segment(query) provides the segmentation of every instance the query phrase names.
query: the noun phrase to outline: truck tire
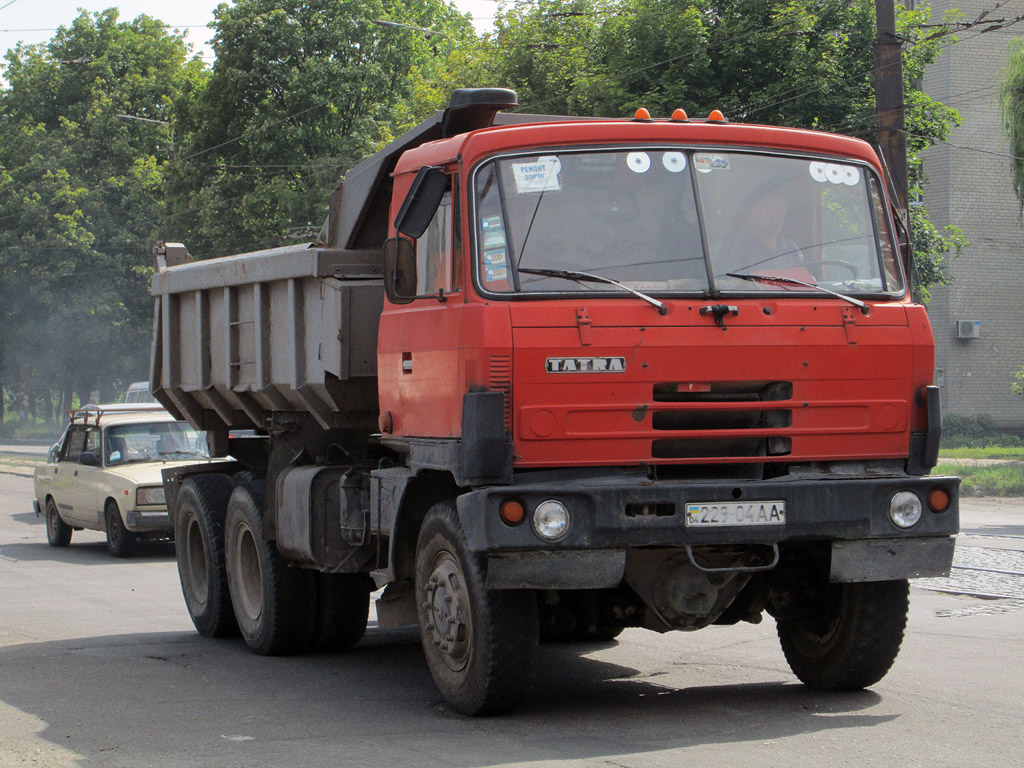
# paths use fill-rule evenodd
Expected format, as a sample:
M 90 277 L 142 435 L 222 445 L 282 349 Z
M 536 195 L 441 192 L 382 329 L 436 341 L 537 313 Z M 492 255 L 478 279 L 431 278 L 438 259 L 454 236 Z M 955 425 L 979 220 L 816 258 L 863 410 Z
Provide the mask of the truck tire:
M 65 547 L 69 546 L 71 540 L 73 529 L 60 516 L 57 506 L 52 498 L 48 498 L 45 505 L 47 532 L 47 539 L 50 546 L 57 547 Z
M 333 652 L 345 650 L 358 643 L 365 633 L 369 609 L 369 597 L 374 584 L 367 574 L 338 574 L 316 573 L 316 626 L 311 649 L 322 652 Z
M 174 524 L 174 535 L 179 577 L 187 608 L 198 633 L 208 637 L 222 637 L 238 635 L 238 628 L 231 605 L 224 560 L 224 518 L 231 491 L 231 480 L 227 475 L 210 473 L 197 475 L 184 481 L 178 494 Z
M 484 585 L 484 561 L 481 555 L 470 552 L 453 501 L 436 504 L 428 513 L 419 534 L 415 572 L 416 598 L 421 640 L 429 668 L 436 684 L 448 704 L 464 715 L 498 714 L 512 710 L 529 691 L 535 670 L 539 635 L 537 600 L 533 592 L 512 590 L 485 590 Z
M 120 558 L 129 557 L 134 551 L 138 542 L 136 535 L 125 527 L 117 504 L 110 500 L 105 509 L 105 528 L 108 550 L 113 557 Z
M 315 572 L 291 568 L 277 550 L 274 543 L 263 538 L 263 502 L 262 481 L 254 479 L 235 486 L 228 503 L 225 521 L 225 557 L 228 584 L 235 615 L 241 635 L 250 649 L 259 655 L 285 655 L 307 650 L 312 644 L 315 627 Z
M 815 613 L 795 620 L 779 621 L 777 627 L 781 645 L 789 666 L 799 679 L 810 688 L 829 691 L 859 690 L 874 684 L 884 677 L 896 659 L 905 630 L 909 600 L 909 586 L 907 580 L 884 582 L 830 584 L 815 603 Z

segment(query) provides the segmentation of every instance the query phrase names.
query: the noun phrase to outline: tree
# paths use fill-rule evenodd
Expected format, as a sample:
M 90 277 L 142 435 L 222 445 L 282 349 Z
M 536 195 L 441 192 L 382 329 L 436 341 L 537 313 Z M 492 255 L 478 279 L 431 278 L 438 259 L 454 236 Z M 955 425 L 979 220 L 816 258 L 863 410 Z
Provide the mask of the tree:
M 1001 102 L 1004 128 L 1008 137 L 1010 145 L 1012 183 L 1020 204 L 1022 213 L 1024 213 L 1024 41 L 1018 39 L 1011 42 L 1006 78 L 1002 89 Z
M 525 111 L 565 111 L 582 115 L 625 116 L 644 106 L 655 116 L 667 116 L 680 107 L 696 118 L 717 107 L 733 120 L 838 131 L 874 141 L 876 134 L 872 48 L 875 32 L 874 0 L 790 0 L 782 3 L 771 0 L 538 0 L 504 8 L 498 15 L 492 43 L 492 72 L 519 90 Z M 924 67 L 938 56 L 942 30 L 926 29 L 928 9 L 900 10 L 897 32 L 903 40 L 908 134 L 914 192 L 923 184 L 915 153 L 947 136 L 959 114 L 916 88 Z M 951 252 L 957 256 L 966 243 L 957 228 L 938 231 L 929 221 L 925 209 L 917 207 L 912 214 L 920 298 L 927 298 L 927 286 L 945 282 L 942 259 Z
M 209 77 L 179 99 L 175 114 L 182 144 L 169 189 L 174 208 L 167 223 L 198 257 L 206 257 L 286 243 L 292 238 L 312 239 L 326 215 L 330 194 L 342 174 L 394 134 L 397 126 L 411 118 L 407 103 L 414 73 L 423 81 L 442 69 L 452 50 L 474 43 L 475 34 L 469 21 L 440 0 L 240 0 L 232 6 L 222 5 L 216 11 L 214 46 L 217 58 Z M 417 29 L 379 26 L 378 19 L 434 31 L 428 36 Z
M 170 103 L 203 66 L 197 59 L 187 63 L 187 44 L 161 23 L 143 15 L 130 22 L 119 22 L 115 8 L 91 16 L 83 12 L 70 26 L 60 28 L 48 44 L 18 47 L 6 53 L 6 86 L 0 94 L 0 280 L 0 382 L 42 394 L 57 390 L 68 408 L 74 391 L 83 399 L 94 389 L 110 399 L 116 387 L 145 370 L 151 321 L 149 247 L 158 231 L 162 205 L 161 182 L 168 160 L 163 148 L 168 137 L 160 126 L 118 119 L 118 113 L 164 120 Z

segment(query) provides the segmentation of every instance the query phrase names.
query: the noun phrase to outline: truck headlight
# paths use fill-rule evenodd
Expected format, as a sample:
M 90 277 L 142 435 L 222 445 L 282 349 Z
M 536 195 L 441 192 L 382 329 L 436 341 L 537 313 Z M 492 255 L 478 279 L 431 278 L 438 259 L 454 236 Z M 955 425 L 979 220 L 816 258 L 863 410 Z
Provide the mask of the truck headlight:
M 570 525 L 570 515 L 568 509 L 562 502 L 555 500 L 549 500 L 541 503 L 533 513 L 533 527 L 537 534 L 546 540 L 557 540 L 566 534 Z
M 923 506 L 921 500 L 915 493 L 908 491 L 903 491 L 894 495 L 890 502 L 889 517 L 896 526 L 905 529 L 911 528 L 918 523 L 922 516 Z
M 152 487 L 139 487 L 136 491 L 136 506 L 166 504 L 165 489 L 161 486 L 154 486 Z

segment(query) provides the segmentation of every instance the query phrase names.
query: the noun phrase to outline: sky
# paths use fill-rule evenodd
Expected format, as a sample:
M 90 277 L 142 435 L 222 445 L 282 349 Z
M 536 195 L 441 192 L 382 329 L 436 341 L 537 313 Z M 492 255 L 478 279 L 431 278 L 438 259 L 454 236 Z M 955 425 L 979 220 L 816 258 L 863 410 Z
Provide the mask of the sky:
M 195 45 L 195 50 L 208 62 L 212 61 L 212 51 L 205 44 L 213 32 L 205 26 L 213 20 L 213 11 L 223 0 L 176 0 L 172 3 L 149 0 L 0 0 L 0 57 L 19 42 L 38 43 L 50 40 L 58 26 L 66 25 L 79 15 L 80 9 L 95 12 L 114 6 L 119 7 L 121 20 L 130 20 L 141 14 L 146 14 L 164 21 L 172 27 L 187 33 L 187 39 Z M 478 30 L 488 31 L 497 5 L 496 0 L 455 0 L 455 5 L 463 12 L 471 13 Z

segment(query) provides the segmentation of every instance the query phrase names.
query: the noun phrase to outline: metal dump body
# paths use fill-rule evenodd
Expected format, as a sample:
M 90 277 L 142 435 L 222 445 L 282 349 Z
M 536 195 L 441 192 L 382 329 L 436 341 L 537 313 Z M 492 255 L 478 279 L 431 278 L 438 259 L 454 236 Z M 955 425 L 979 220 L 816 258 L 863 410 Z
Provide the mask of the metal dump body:
M 152 282 L 155 308 L 151 382 L 154 396 L 172 413 L 201 429 L 219 432 L 268 426 L 273 412 L 304 412 L 312 415 L 324 429 L 376 426 L 376 351 L 378 322 L 383 300 L 379 250 L 340 250 L 306 244 L 165 267 L 156 273 Z

